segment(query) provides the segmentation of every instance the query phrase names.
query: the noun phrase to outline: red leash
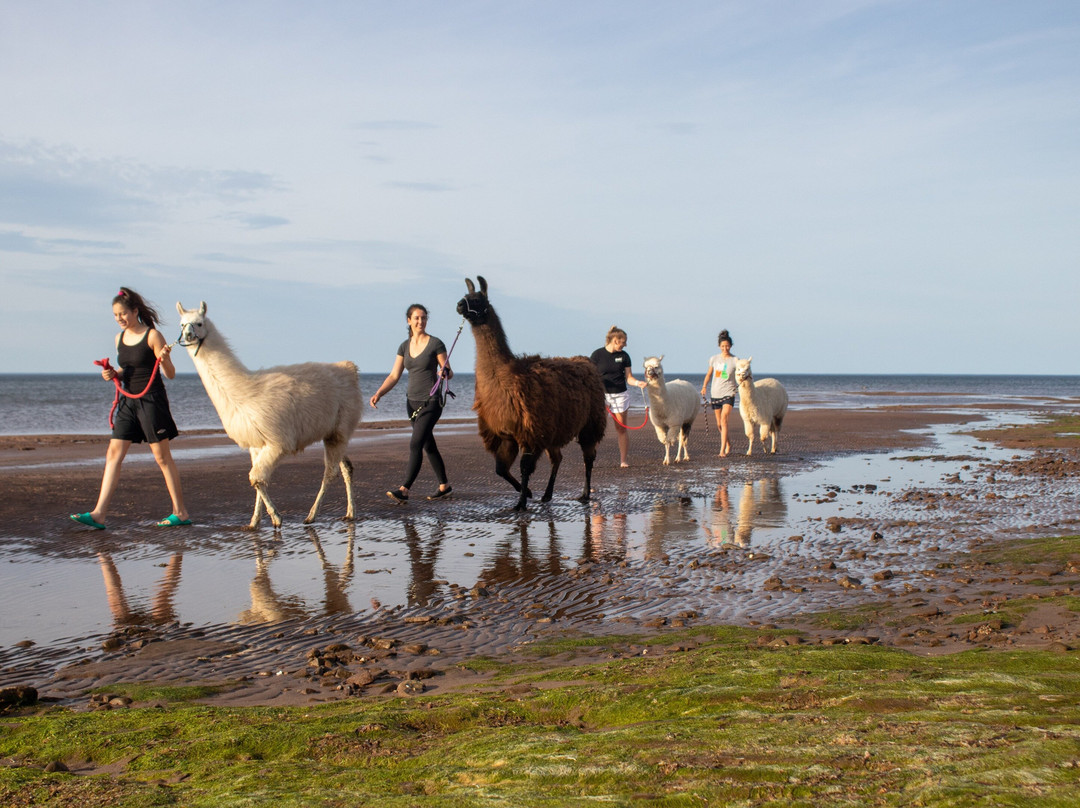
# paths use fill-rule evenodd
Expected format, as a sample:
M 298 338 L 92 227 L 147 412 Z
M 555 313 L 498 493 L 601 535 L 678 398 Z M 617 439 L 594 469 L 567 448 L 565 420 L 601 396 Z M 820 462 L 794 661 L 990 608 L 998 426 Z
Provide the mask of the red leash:
M 623 424 L 613 412 L 608 407 L 607 410 L 614 420 L 621 426 L 628 430 L 635 431 L 641 429 L 648 423 L 649 415 L 649 407 L 646 405 L 644 420 L 642 424 L 636 427 Z
M 109 415 L 109 426 L 113 429 L 114 421 L 113 417 L 121 395 L 133 399 L 139 399 L 145 396 L 149 391 L 154 382 L 162 359 L 158 357 L 155 362 L 151 375 L 146 387 L 141 393 L 135 394 L 122 390 L 119 376 L 114 376 L 112 380 L 116 390 L 113 403 Z M 100 366 L 104 369 L 108 370 L 112 369 L 109 358 L 102 358 L 104 359 L 94 361 L 94 364 Z

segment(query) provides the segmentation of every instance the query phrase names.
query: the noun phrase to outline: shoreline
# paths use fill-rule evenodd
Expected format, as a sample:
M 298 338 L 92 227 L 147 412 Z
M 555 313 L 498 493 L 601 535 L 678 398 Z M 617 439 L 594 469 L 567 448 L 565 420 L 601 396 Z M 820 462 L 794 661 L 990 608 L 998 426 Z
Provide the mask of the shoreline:
M 735 580 L 751 607 L 743 624 L 784 626 L 819 641 L 847 641 L 842 632 L 821 631 L 804 618 L 807 603 L 857 604 L 882 603 L 942 628 L 921 637 L 881 625 L 874 640 L 933 654 L 979 645 L 947 628 L 949 614 L 983 601 L 987 582 L 969 570 L 956 581 L 927 583 L 925 571 L 985 542 L 998 516 L 982 515 L 1000 487 L 991 469 L 1007 461 L 967 462 L 980 472 L 962 472 L 965 497 L 941 498 L 936 482 L 913 491 L 890 491 L 883 510 L 895 518 L 868 520 L 843 507 L 833 514 L 831 502 L 855 509 L 854 496 L 813 500 L 804 492 L 784 496 L 788 507 L 816 508 L 818 512 L 799 541 L 818 543 L 836 570 L 818 570 L 818 562 L 760 558 L 737 546 L 691 547 L 679 535 L 702 518 L 686 504 L 701 502 L 719 479 L 792 479 L 835 458 L 865 458 L 870 470 L 860 479 L 880 485 L 874 457 L 927 448 L 935 425 L 958 424 L 975 429 L 992 426 L 1001 406 L 942 411 L 931 407 L 861 410 L 797 410 L 788 414 L 777 457 L 735 455 L 720 462 L 715 423 L 706 434 L 699 419 L 691 436 L 691 462 L 664 468 L 661 448 L 650 428 L 631 433 L 631 469 L 619 469 L 613 434 L 602 443 L 594 475 L 595 501 L 586 509 L 569 499 L 581 483 L 580 453 L 568 446 L 553 503 L 513 515 L 511 488 L 496 477 L 469 419 L 446 420 L 436 432 L 456 493 L 450 501 L 397 507 L 383 496 L 405 464 L 406 420 L 359 429 L 350 453 L 357 473 L 357 524 L 441 523 L 516 529 L 530 546 L 551 531 L 585 536 L 584 549 L 549 557 L 559 570 L 535 581 L 512 577 L 477 581 L 473 592 L 452 585 L 424 603 L 254 625 L 117 625 L 96 649 L 75 662 L 45 646 L 0 650 L 0 682 L 11 684 L 25 671 L 42 693 L 73 701 L 88 689 L 123 681 L 233 683 L 213 701 L 241 704 L 329 701 L 349 695 L 333 677 L 313 676 L 306 656 L 339 641 L 382 661 L 384 677 L 431 676 L 429 690 L 461 686 L 454 663 L 481 655 L 505 656 L 522 643 L 569 633 L 649 633 L 699 625 L 707 609 L 677 607 L 726 598 L 708 584 Z M 33 451 L 0 439 L 0 479 L 9 493 L 0 503 L 4 536 L 47 547 L 51 558 L 72 558 L 169 540 L 193 541 L 192 534 L 154 532 L 141 526 L 157 511 L 146 503 L 166 496 L 157 470 L 123 475 L 109 530 L 100 533 L 65 524 L 68 502 L 93 503 L 102 466 L 48 466 L 28 471 L 11 460 L 32 452 L 102 460 L 106 437 L 47 436 Z M 246 478 L 247 454 L 239 450 L 232 458 L 181 462 L 188 504 L 199 524 L 228 536 L 249 519 L 252 497 Z M 274 500 L 287 522 L 286 546 L 310 504 L 321 473 L 321 452 L 313 449 L 282 462 L 273 480 Z M 906 562 L 886 552 L 879 567 L 891 566 L 891 580 L 862 577 L 856 588 L 844 588 L 844 572 L 855 564 L 850 553 L 875 553 L 870 532 L 924 546 Z M 607 546 L 621 522 L 657 532 L 664 548 L 660 556 L 613 561 L 587 548 Z M 1056 494 L 1032 494 L 1038 470 L 1014 465 L 1005 474 L 1018 474 L 1016 491 L 1053 503 L 1042 531 L 1010 527 L 1009 534 L 1052 535 L 1080 520 Z M 1059 614 L 1043 624 L 1058 627 L 1041 633 L 1028 626 L 1012 642 L 1072 646 L 1078 628 Z M 341 483 L 331 487 L 319 519 L 324 534 L 341 508 Z M 1037 590 L 1036 575 L 992 585 L 1007 598 Z M 588 605 L 618 593 L 634 592 L 639 606 L 622 611 Z M 221 433 L 188 436 L 212 446 L 232 443 Z M 945 459 L 937 449 L 921 462 L 932 476 Z M 746 446 L 737 415 L 732 420 L 735 453 Z M 948 534 L 949 519 L 972 524 L 958 537 Z M 275 534 L 266 521 L 254 535 L 257 545 Z M 1053 572 L 1067 592 L 1074 586 L 1065 568 Z M 434 484 L 426 465 L 414 491 Z M 381 650 L 374 645 L 380 638 L 392 644 Z

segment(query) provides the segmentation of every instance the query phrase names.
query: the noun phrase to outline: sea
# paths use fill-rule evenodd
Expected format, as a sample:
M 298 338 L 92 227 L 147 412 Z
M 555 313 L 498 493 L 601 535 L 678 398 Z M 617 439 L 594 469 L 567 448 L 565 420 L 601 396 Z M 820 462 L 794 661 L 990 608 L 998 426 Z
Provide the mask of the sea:
M 979 404 L 1037 399 L 1062 400 L 1080 398 L 1080 375 L 946 375 L 771 374 L 787 388 L 791 408 L 869 408 L 907 404 Z M 108 434 L 108 417 L 115 388 L 95 373 L 71 374 L 0 374 L 0 435 L 15 436 L 51 434 Z M 173 415 L 182 434 L 186 430 L 222 430 L 221 422 L 197 374 L 180 374 L 166 383 Z M 373 409 L 366 401 L 386 377 L 382 374 L 360 374 L 360 386 L 365 403 L 363 417 L 364 422 L 400 420 L 407 416 L 404 379 Z M 474 375 L 458 372 L 452 383 L 444 418 L 473 418 Z M 700 390 L 704 375 L 668 373 L 668 380 L 684 378 Z M 639 402 L 631 390 L 631 410 L 645 410 L 644 394 Z

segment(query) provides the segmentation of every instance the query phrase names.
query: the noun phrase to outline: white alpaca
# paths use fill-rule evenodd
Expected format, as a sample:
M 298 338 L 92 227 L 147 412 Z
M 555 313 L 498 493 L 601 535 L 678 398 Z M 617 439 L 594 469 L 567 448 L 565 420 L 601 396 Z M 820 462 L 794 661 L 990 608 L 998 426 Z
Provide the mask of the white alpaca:
M 776 454 L 777 438 L 788 406 L 788 396 L 782 384 L 775 379 L 767 378 L 754 382 L 751 370 L 752 357 L 736 362 L 735 377 L 738 384 L 740 413 L 749 445 L 746 455 L 751 455 L 754 442 L 754 426 L 758 426 L 763 449 L 767 451 L 765 441 L 771 435 L 771 453 Z
M 649 417 L 656 431 L 658 439 L 665 447 L 664 465 L 670 465 L 670 448 L 678 442 L 675 461 L 689 460 L 688 447 L 688 434 L 698 412 L 700 402 L 698 393 L 692 384 L 680 379 L 665 382 L 661 356 L 644 359 L 644 370 L 647 387 L 649 406 Z
M 257 494 L 249 529 L 257 527 L 264 506 L 276 529 L 282 521 L 267 492 L 273 471 L 283 456 L 301 452 L 307 446 L 321 440 L 324 445 L 324 472 L 321 488 L 304 523 L 313 522 L 328 485 L 340 469 L 346 489 L 347 507 L 345 519 L 354 519 L 351 463 L 344 455 L 363 412 L 357 367 L 352 362 L 296 364 L 250 372 L 236 357 L 224 338 L 206 316 L 205 301 L 197 310 L 186 310 L 177 302 L 181 329 L 180 342 L 188 351 L 229 438 L 250 452 L 252 464 L 248 477 Z

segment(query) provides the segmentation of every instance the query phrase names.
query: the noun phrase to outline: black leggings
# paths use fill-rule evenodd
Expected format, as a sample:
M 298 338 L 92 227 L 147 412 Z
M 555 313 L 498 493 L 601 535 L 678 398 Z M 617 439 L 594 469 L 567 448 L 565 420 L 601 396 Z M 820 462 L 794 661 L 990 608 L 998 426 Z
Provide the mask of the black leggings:
M 434 438 L 433 431 L 442 413 L 442 408 L 436 399 L 432 399 L 427 402 L 412 400 L 407 400 L 408 412 L 410 416 L 419 409 L 419 413 L 413 421 L 413 428 L 410 444 L 410 454 L 406 472 L 405 481 L 401 484 L 407 489 L 411 487 L 421 468 L 423 454 L 427 454 L 434 473 L 441 486 L 448 482 L 443 460 Z

